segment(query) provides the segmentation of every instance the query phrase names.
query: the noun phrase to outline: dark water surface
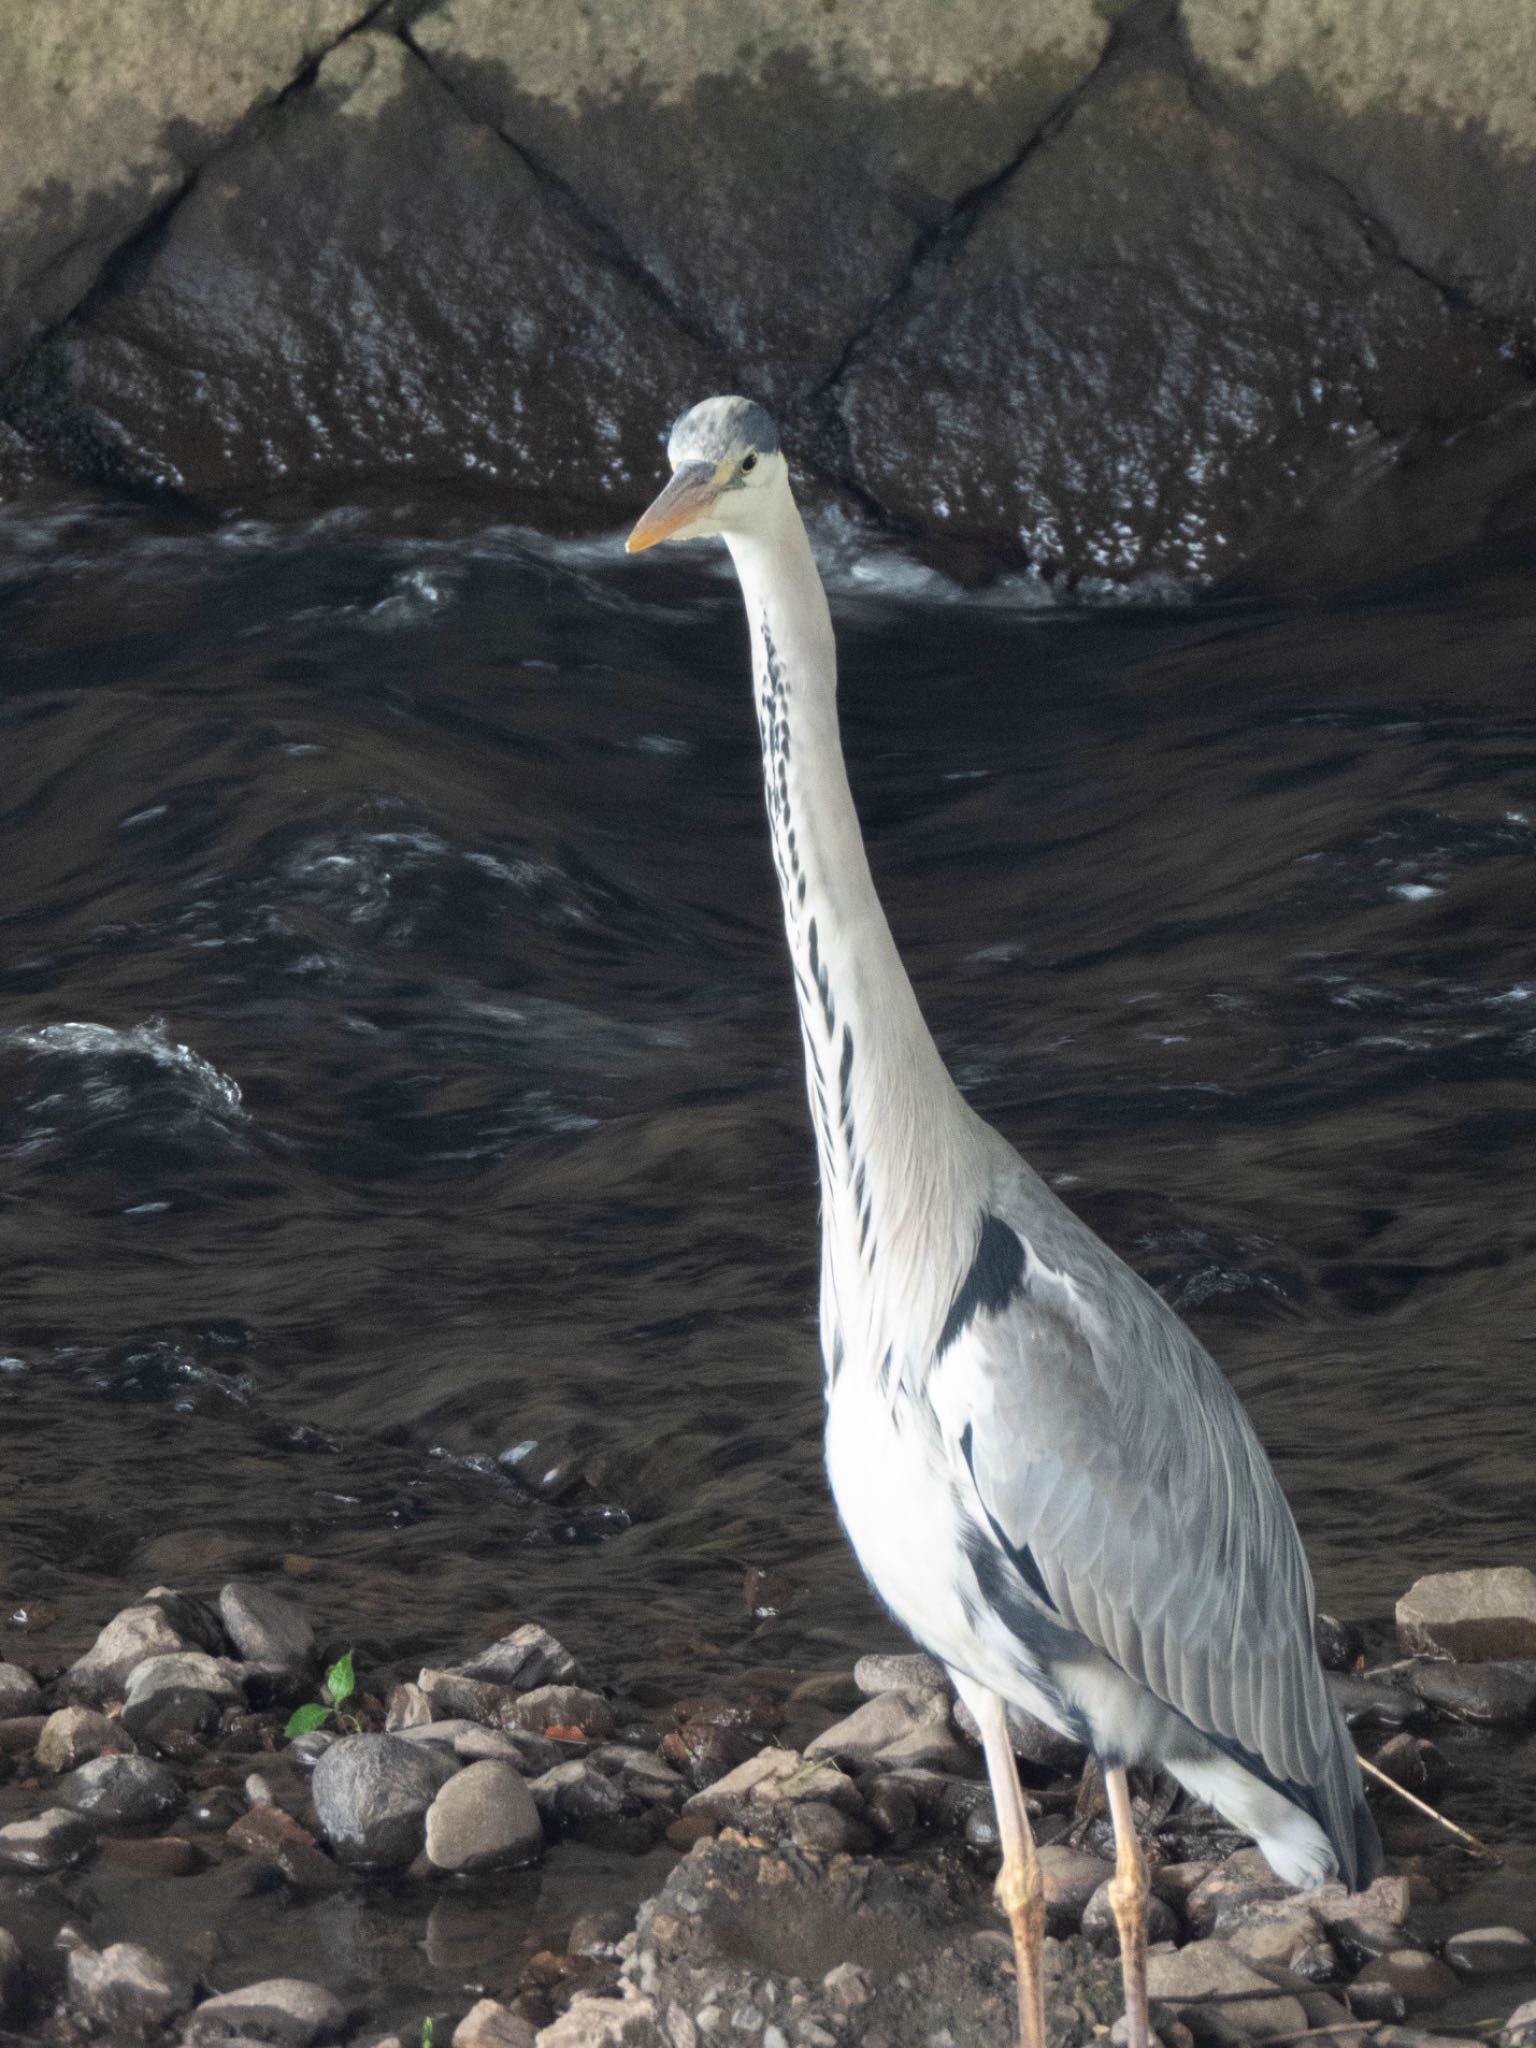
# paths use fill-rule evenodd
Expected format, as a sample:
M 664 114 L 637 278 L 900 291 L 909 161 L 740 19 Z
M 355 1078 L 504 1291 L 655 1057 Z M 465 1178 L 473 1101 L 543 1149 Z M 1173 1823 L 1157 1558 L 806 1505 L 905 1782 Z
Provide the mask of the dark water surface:
M 189 536 L 98 513 L 0 519 L 0 1398 L 10 1499 L 0 1592 L 51 1627 L 0 1644 L 46 1669 L 154 1581 L 204 1588 L 296 1552 L 319 1562 L 305 1595 L 333 1644 L 355 1643 L 365 1679 L 539 1615 L 605 1678 L 658 1700 L 764 1664 L 833 1669 L 891 1637 L 841 1544 L 820 1473 L 813 1171 L 734 588 L 715 567 L 492 533 L 455 543 L 389 540 L 349 522 Z M 970 1096 L 1193 1323 L 1233 1376 L 1284 1479 L 1330 1609 L 1376 1619 L 1422 1570 L 1532 1557 L 1536 1335 L 1535 581 L 1510 561 L 1477 564 L 1406 593 L 1323 608 L 1049 609 L 1023 588 L 981 597 L 834 547 L 849 765 L 892 921 L 937 1036 Z M 1483 1802 L 1536 1818 L 1531 1759 L 1489 1751 Z M 783 1571 L 797 1591 L 787 1615 L 758 1622 L 742 1601 L 746 1565 Z M 1494 1797 L 1493 1772 L 1519 1765 L 1523 1791 Z

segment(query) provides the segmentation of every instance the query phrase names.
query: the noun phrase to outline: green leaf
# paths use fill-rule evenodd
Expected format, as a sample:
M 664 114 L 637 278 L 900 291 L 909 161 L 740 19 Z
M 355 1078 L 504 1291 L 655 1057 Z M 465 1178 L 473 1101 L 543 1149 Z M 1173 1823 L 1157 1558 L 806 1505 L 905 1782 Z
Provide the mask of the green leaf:
M 330 1709 L 318 1703 L 309 1703 L 297 1708 L 290 1717 L 285 1727 L 285 1737 L 289 1739 L 314 1731 L 322 1727 L 330 1716 Z
M 433 2048 L 434 2038 L 434 2024 L 432 2015 L 428 2015 L 423 2019 L 421 2035 L 421 2048 Z
M 325 1673 L 325 1689 L 333 1703 L 339 1706 L 351 1697 L 355 1689 L 355 1680 L 352 1651 L 348 1651 Z

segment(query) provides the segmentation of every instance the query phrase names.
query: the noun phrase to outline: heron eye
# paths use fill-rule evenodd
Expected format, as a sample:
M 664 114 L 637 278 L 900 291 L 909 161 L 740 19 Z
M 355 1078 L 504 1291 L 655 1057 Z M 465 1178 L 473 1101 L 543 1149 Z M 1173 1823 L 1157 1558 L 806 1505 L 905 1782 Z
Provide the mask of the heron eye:
M 758 459 L 756 452 L 750 452 L 742 459 L 741 468 L 744 473 L 750 472 L 756 467 Z

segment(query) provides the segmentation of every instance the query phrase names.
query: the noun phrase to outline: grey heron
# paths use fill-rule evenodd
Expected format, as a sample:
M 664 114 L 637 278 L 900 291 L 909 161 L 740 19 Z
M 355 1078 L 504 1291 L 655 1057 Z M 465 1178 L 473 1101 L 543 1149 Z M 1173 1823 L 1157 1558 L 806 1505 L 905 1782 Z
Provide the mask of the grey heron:
M 722 536 L 733 559 L 748 617 L 772 850 L 781 889 L 821 1180 L 821 1314 L 828 1475 L 845 1530 L 873 1589 L 918 1642 L 943 1662 L 980 1727 L 1003 1853 L 997 1893 L 1012 1927 L 1024 2048 L 1045 2048 L 1042 1882 L 1008 1729 L 1008 1708 L 1020 1707 L 1090 1747 L 1101 1762 L 1117 1850 L 1111 1895 L 1121 1947 L 1130 2048 L 1147 2048 L 1146 1863 L 1135 1834 L 1127 1766 L 1157 1764 L 1257 1841 L 1278 1877 L 1298 1885 L 1368 1883 L 1381 1854 L 1352 1744 L 1319 1667 L 1311 1576 L 1292 1516 L 1264 1452 L 1226 1378 L 1165 1302 L 1085 1225 L 959 1093 L 928 1031 L 874 888 L 840 745 L 831 618 L 772 419 L 752 400 L 717 396 L 685 412 L 670 432 L 671 479 L 630 535 L 631 552 L 672 537 Z

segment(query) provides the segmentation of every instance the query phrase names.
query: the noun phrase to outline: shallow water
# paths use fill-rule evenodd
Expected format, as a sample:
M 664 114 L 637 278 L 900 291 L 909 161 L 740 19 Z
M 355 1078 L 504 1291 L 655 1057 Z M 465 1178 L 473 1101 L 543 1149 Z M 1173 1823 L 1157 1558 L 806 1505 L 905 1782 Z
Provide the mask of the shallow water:
M 617 544 L 559 546 L 509 531 L 416 542 L 340 516 L 302 531 L 174 532 L 96 511 L 0 517 L 0 1158 L 4 1275 L 0 1386 L 13 1495 L 0 1589 L 32 1631 L 0 1638 L 24 1663 L 58 1664 L 143 1587 L 315 1559 L 305 1598 L 369 1680 L 537 1614 L 606 1677 L 656 1701 L 758 1665 L 836 1668 L 891 1635 L 842 1547 L 820 1475 L 813 1176 L 734 590 L 711 559 L 625 561 Z M 1329 1609 L 1376 1620 L 1420 1571 L 1532 1555 L 1536 961 L 1529 938 L 1536 862 L 1536 588 L 1517 562 L 1486 559 L 1408 590 L 1324 607 L 1051 606 L 1028 584 L 976 597 L 830 533 L 850 767 L 890 915 L 938 1039 L 970 1097 L 1191 1320 L 1238 1384 L 1292 1499 Z M 1463 1804 L 1526 1831 L 1536 1815 L 1531 1762 L 1500 1745 L 1471 1757 Z M 741 1593 L 747 1565 L 786 1574 L 789 1611 L 756 1618 Z

